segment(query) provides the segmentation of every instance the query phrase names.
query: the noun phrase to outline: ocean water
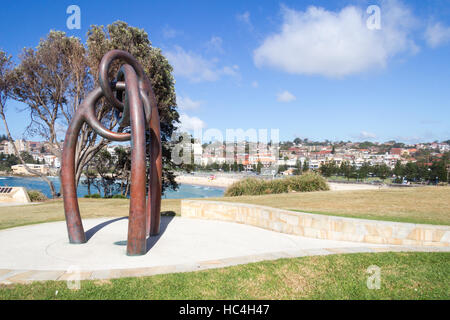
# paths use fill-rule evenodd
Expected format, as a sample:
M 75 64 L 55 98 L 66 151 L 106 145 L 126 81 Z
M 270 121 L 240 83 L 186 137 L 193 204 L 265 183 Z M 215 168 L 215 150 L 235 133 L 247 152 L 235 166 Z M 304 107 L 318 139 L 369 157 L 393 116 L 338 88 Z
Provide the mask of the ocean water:
M 165 194 L 161 198 L 166 199 L 200 198 L 219 197 L 223 196 L 224 192 L 224 189 L 215 187 L 184 184 L 180 184 L 178 191 L 170 190 L 166 190 Z M 11 187 L 23 187 L 30 189 L 38 190 L 44 193 L 47 197 L 51 198 L 51 193 L 47 183 L 39 178 L 33 177 L 17 177 L 5 176 L 0 178 L 0 187 L 8 186 Z M 78 197 L 82 197 L 87 194 L 87 187 L 80 183 L 77 190 Z M 60 189 L 60 181 L 58 177 L 49 177 L 53 182 L 57 191 Z M 91 187 L 91 193 L 96 193 L 98 192 L 96 188 Z

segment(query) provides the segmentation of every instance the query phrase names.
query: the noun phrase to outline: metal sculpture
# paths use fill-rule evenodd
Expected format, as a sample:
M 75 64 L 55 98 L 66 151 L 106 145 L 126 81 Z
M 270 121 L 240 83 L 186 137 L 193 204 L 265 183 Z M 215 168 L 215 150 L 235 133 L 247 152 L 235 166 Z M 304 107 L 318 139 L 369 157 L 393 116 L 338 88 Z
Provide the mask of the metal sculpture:
M 126 141 L 131 140 L 131 180 L 127 251 L 127 255 L 142 255 L 146 253 L 146 237 L 159 234 L 161 195 L 162 167 L 162 158 L 159 115 L 156 100 L 151 84 L 142 67 L 133 56 L 122 50 L 113 50 L 105 54 L 101 61 L 99 68 L 99 87 L 90 92 L 76 111 L 67 130 L 63 148 L 61 174 L 61 179 L 64 202 L 65 215 L 70 243 L 77 244 L 86 243 L 86 237 L 83 227 L 78 204 L 75 176 L 75 157 L 80 130 L 85 123 L 101 136 L 112 141 Z M 119 128 L 131 127 L 131 133 L 113 132 L 104 127 L 95 115 L 95 105 L 102 96 L 114 106 L 116 116 L 119 120 Z M 108 79 L 108 72 L 112 62 L 118 59 L 125 62 L 120 69 L 114 82 L 110 83 Z M 147 154 L 151 160 L 148 170 L 146 164 Z M 146 199 L 146 188 L 149 180 L 148 199 Z M 150 139 L 148 144 L 146 136 Z

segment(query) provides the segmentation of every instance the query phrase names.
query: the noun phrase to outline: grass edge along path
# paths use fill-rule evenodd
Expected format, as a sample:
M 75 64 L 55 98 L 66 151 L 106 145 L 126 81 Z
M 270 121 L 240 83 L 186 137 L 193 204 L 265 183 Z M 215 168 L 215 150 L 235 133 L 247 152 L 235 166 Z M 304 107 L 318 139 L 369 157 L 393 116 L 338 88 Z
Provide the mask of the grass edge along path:
M 389 252 L 385 253 L 359 253 L 282 259 L 194 272 L 165 274 L 146 277 L 103 280 L 82 280 L 80 290 L 69 290 L 65 281 L 34 282 L 29 284 L 0 285 L 0 299 L 175 299 L 450 299 L 450 252 L 441 253 L 406 252 L 398 253 Z M 370 266 L 380 267 L 380 289 L 367 289 L 367 279 L 372 275 L 367 271 Z

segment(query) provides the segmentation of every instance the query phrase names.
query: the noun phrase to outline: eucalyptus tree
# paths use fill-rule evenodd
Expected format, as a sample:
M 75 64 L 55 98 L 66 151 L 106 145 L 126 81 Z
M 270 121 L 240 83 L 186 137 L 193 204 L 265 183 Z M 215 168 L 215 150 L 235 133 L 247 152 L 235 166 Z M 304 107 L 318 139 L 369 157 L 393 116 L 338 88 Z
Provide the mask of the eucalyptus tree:
M 52 181 L 46 177 L 47 176 L 40 171 L 31 169 L 27 164 L 27 159 L 29 161 L 17 148 L 10 132 L 6 115 L 7 101 L 12 98 L 14 89 L 17 82 L 17 80 L 14 75 L 14 71 L 10 56 L 5 51 L 0 51 L 0 113 L 6 133 L 6 136 L 13 150 L 15 156 L 28 172 L 30 174 L 39 177 L 47 183 L 53 196 L 55 196 L 56 192 Z
M 129 26 L 124 22 L 119 21 L 105 27 L 93 25 L 88 31 L 86 47 L 78 38 L 68 36 L 62 31 L 50 31 L 46 38 L 41 40 L 36 48 L 25 48 L 20 56 L 20 63 L 11 72 L 12 89 L 8 93 L 12 98 L 25 104 L 29 121 L 24 132 L 29 136 L 37 136 L 45 140 L 47 149 L 61 159 L 63 135 L 78 107 L 87 94 L 97 83 L 98 65 L 104 54 L 113 49 L 125 50 L 137 58 L 150 78 L 158 104 L 161 123 L 163 172 L 163 190 L 168 187 L 177 188 L 173 171 L 177 165 L 171 161 L 171 139 L 179 121 L 174 85 L 173 70 L 159 48 L 153 47 L 145 30 Z M 75 160 L 77 184 L 85 167 L 109 142 L 100 136 L 85 124 L 82 128 L 77 146 Z M 96 106 L 96 117 L 110 130 L 118 130 L 117 120 L 113 115 L 112 107 L 102 98 Z M 110 70 L 111 80 L 118 69 L 118 61 Z M 52 194 L 57 195 L 53 188 Z M 125 131 L 130 128 L 120 128 Z
M 172 74 L 173 69 L 162 53 L 161 49 L 153 47 L 145 30 L 129 26 L 126 22 L 118 21 L 106 26 L 91 26 L 88 32 L 87 42 L 88 52 L 88 61 L 91 74 L 96 75 L 98 71 L 98 66 L 101 59 L 106 52 L 113 49 L 119 49 L 127 51 L 134 56 L 143 67 L 150 79 L 152 86 L 158 105 L 160 119 L 162 147 L 163 173 L 163 191 L 168 187 L 176 188 L 177 185 L 173 171 L 179 166 L 171 161 L 172 149 L 172 138 L 179 122 L 179 115 L 177 109 L 175 89 L 174 87 L 175 81 Z M 110 77 L 113 79 L 118 69 L 118 65 L 113 65 L 110 70 Z
M 85 48 L 79 39 L 72 37 L 67 37 L 64 32 L 56 31 L 51 31 L 46 38 L 41 40 L 36 48 L 25 48 L 19 56 L 20 62 L 11 72 L 11 80 L 12 86 L 11 97 L 15 100 L 21 102 L 26 106 L 23 111 L 27 112 L 29 121 L 25 128 L 24 134 L 28 136 L 38 136 L 46 142 L 46 147 L 52 154 L 61 159 L 62 149 L 62 135 L 73 114 L 88 90 L 90 82 L 85 60 Z M 56 191 L 50 183 L 51 194 L 56 197 Z

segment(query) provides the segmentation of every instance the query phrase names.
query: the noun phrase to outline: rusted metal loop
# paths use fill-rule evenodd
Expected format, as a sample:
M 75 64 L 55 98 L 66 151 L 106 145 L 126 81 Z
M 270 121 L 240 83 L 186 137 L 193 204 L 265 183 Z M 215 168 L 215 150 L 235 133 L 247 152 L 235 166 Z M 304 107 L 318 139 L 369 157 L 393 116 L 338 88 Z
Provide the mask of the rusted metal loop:
M 151 120 L 151 101 L 148 94 L 144 89 L 140 87 L 139 90 L 139 95 L 142 101 L 143 105 L 146 122 L 146 126 L 147 128 Z M 126 127 L 130 125 L 130 113 L 129 106 L 124 102 L 124 107 L 121 113 L 117 108 L 114 115 L 118 121 L 119 127 L 122 128 Z M 121 90 L 117 90 L 115 87 L 116 83 L 124 82 L 125 77 L 124 70 L 124 66 L 129 64 L 122 65 L 117 74 L 115 82 L 111 83 L 110 85 L 113 91 L 116 89 L 116 93 L 122 92 L 125 88 L 121 88 Z
M 125 110 L 124 109 L 124 104 L 115 97 L 111 88 L 110 83 L 108 77 L 108 71 L 111 64 L 114 60 L 120 59 L 132 66 L 137 75 L 139 83 L 145 79 L 145 73 L 143 69 L 138 62 L 132 55 L 125 51 L 119 50 L 113 50 L 105 54 L 100 63 L 99 70 L 99 83 L 103 91 L 105 97 L 113 106 L 121 111 Z
M 117 115 L 116 117 L 121 128 L 126 127 L 130 125 L 130 110 L 129 105 L 128 103 L 124 103 L 124 107 L 122 112 L 120 116 Z M 128 65 L 127 64 L 123 64 L 125 65 L 122 65 L 117 74 L 116 79 L 118 81 L 124 81 L 125 79 L 124 66 Z M 126 92 L 123 100 L 126 101 Z M 126 88 L 126 82 L 124 82 L 125 84 L 125 90 Z
M 141 255 L 146 253 L 146 237 L 160 234 L 160 219 L 162 176 L 162 154 L 160 122 L 157 102 L 150 82 L 143 69 L 131 55 L 126 52 L 118 50 L 113 50 L 105 55 L 99 68 L 99 78 L 100 86 L 87 95 L 84 101 L 78 108 L 68 128 L 64 142 L 61 171 L 61 182 L 64 198 L 64 209 L 70 243 L 86 243 L 86 238 L 79 210 L 75 178 L 77 140 L 84 122 L 101 136 L 111 141 L 122 141 L 131 140 L 132 144 L 131 153 L 131 175 L 129 221 L 127 244 L 127 255 Z M 102 96 L 112 105 L 120 123 L 118 132 L 114 132 L 106 128 L 96 116 L 95 107 Z M 111 85 L 108 80 L 108 69 L 114 59 L 121 59 L 125 62 L 115 81 Z M 130 133 L 120 133 L 125 125 L 130 125 Z M 146 197 L 146 186 L 148 182 L 148 196 Z
M 101 123 L 97 118 L 95 114 L 95 106 L 98 101 L 104 94 L 102 88 L 97 87 L 89 96 L 86 100 L 87 104 L 87 108 L 85 109 L 83 114 L 83 118 L 92 128 L 96 132 L 101 136 L 107 139 L 114 141 L 127 141 L 131 139 L 130 133 L 122 133 L 114 132 L 104 127 Z M 115 84 L 114 89 L 119 90 L 125 90 L 125 82 L 119 82 Z
M 141 89 L 138 91 L 140 92 L 140 96 L 142 100 L 144 108 L 145 115 L 146 121 L 146 126 L 148 126 L 150 124 L 152 112 L 151 104 L 149 96 Z

